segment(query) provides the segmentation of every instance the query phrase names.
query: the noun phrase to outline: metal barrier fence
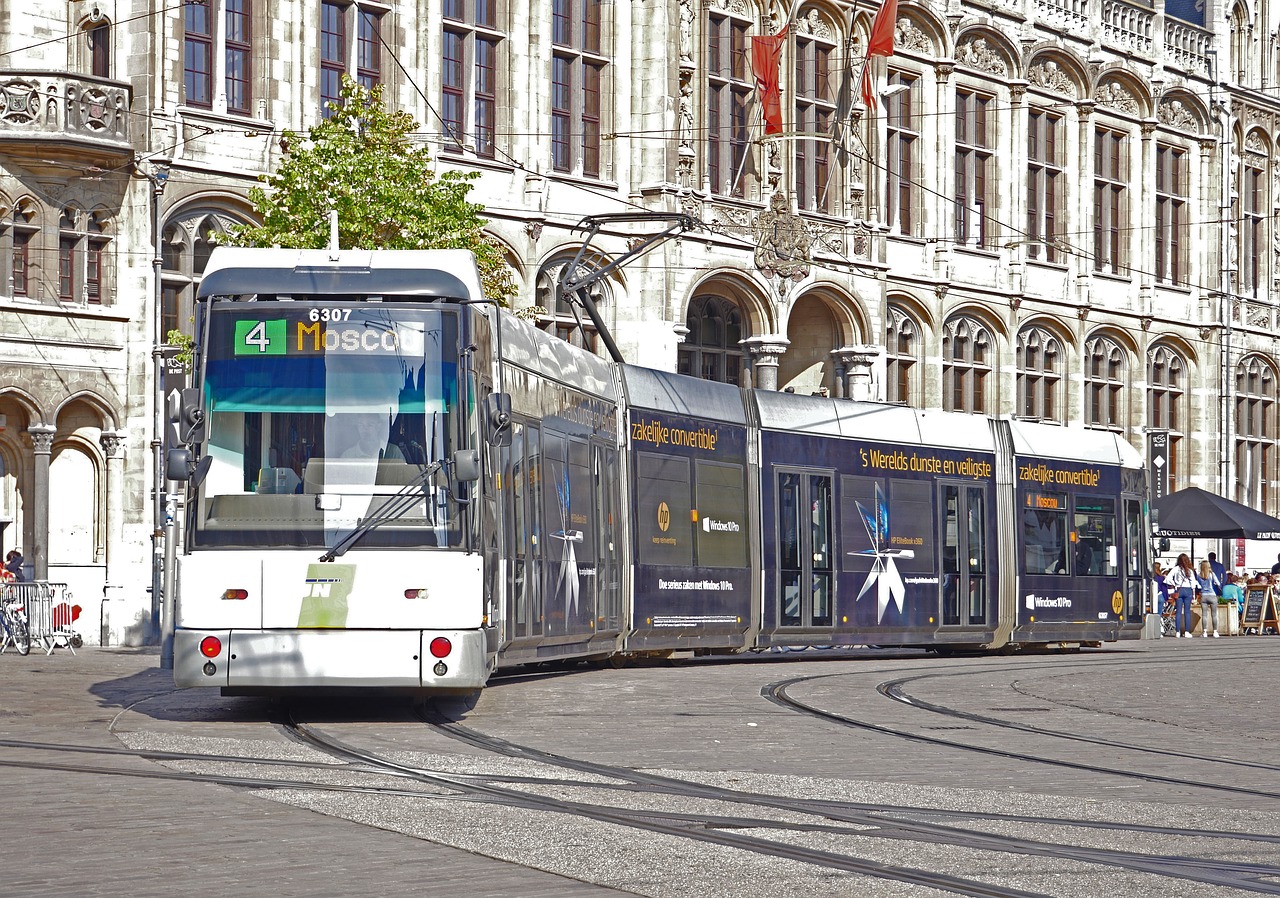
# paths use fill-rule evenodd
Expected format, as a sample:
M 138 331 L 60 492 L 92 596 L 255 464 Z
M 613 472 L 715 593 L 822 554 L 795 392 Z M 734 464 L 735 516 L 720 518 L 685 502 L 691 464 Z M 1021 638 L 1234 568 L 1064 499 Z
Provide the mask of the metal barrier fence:
M 47 656 L 57 648 L 64 647 L 75 653 L 75 649 L 82 645 L 82 639 L 74 625 L 80 614 L 80 607 L 72 603 L 73 596 L 66 583 L 57 583 L 47 581 L 13 582 L 3 586 L 10 596 L 22 603 L 25 607 L 32 644 L 38 644 L 44 648 Z

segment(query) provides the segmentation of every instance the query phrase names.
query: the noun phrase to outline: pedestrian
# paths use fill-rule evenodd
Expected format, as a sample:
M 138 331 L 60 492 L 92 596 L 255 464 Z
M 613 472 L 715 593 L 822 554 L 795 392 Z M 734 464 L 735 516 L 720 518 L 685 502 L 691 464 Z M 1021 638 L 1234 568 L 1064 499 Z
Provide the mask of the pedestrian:
M 1207 558 L 1209 564 L 1221 587 L 1225 585 L 1227 581 L 1225 567 L 1217 558 L 1216 552 L 1209 552 Z
M 1280 574 L 1280 554 L 1278 554 L 1277 559 L 1277 563 L 1271 567 L 1271 572 L 1272 575 Z
M 1153 581 L 1156 587 L 1156 598 L 1157 604 L 1154 610 L 1157 613 L 1163 613 L 1170 599 L 1170 592 L 1167 580 L 1167 572 L 1158 561 L 1153 564 Z
M 23 569 L 24 559 L 19 549 L 16 548 L 9 551 L 6 556 L 4 567 L 11 575 L 11 580 L 20 581 L 24 580 L 24 576 Z
M 1175 637 L 1190 637 L 1190 617 L 1191 607 L 1197 586 L 1196 578 L 1190 557 L 1185 552 L 1178 556 L 1176 565 L 1166 577 L 1166 583 L 1175 600 Z
M 1208 560 L 1203 560 L 1200 564 L 1198 573 L 1196 577 L 1201 611 L 1202 636 L 1209 637 L 1211 626 L 1213 638 L 1219 638 L 1216 621 L 1216 608 L 1221 587 L 1214 573 Z

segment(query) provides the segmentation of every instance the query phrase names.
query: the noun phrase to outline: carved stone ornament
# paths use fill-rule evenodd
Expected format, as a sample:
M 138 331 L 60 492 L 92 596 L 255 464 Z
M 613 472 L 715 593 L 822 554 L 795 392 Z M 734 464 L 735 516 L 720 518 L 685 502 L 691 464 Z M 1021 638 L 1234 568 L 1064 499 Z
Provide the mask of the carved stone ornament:
M 1269 149 L 1257 131 L 1253 131 L 1246 136 L 1245 145 L 1245 149 L 1254 154 L 1261 156 L 1267 156 L 1269 153 Z
M 1093 98 L 1097 103 L 1131 114 L 1138 114 L 1140 110 L 1138 102 L 1131 92 L 1122 85 L 1114 81 L 1109 81 L 1099 85 Z
M 1079 93 L 1076 83 L 1067 74 L 1055 60 L 1050 59 L 1032 66 L 1029 70 L 1027 76 L 1030 83 L 1044 89 L 1074 98 L 1078 97 Z
M 1200 132 L 1200 122 L 1196 115 L 1180 100 L 1174 99 L 1161 102 L 1157 108 L 1157 118 L 1160 123 L 1167 126 L 1191 132 Z
M 987 72 L 1002 77 L 1008 76 L 1008 67 L 1003 58 L 993 49 L 989 46 L 987 40 L 982 37 L 977 37 L 958 46 L 955 56 L 958 63 L 969 68 Z
M 126 437 L 123 433 L 105 431 L 100 434 L 99 442 L 105 456 L 109 458 L 116 458 L 125 444 Z
M 913 52 L 922 55 L 933 55 L 933 46 L 928 36 L 909 19 L 901 16 L 897 21 L 895 31 L 895 51 Z
M 810 267 L 809 251 L 811 239 L 801 218 L 790 211 L 788 199 L 781 190 L 772 195 L 769 208 L 757 217 L 754 224 L 757 241 L 754 264 L 767 277 L 777 276 L 799 281 L 808 274 Z
M 740 14 L 746 16 L 750 11 L 746 0 L 712 0 L 710 6 L 730 12 Z
M 809 34 L 828 41 L 835 41 L 835 36 L 829 22 L 824 19 L 816 9 L 811 8 L 796 21 L 796 29 L 803 34 Z

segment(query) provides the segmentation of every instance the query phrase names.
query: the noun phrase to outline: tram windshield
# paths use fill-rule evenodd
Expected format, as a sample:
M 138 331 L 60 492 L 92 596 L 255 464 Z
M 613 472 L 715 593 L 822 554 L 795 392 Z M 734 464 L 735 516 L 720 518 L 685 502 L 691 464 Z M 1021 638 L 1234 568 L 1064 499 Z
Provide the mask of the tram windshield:
M 458 319 L 454 310 L 318 297 L 288 301 L 255 302 L 215 300 L 205 341 L 203 394 L 207 423 L 202 453 L 210 459 L 208 473 L 197 488 L 191 544 L 207 546 L 330 546 L 372 516 L 394 516 L 360 538 L 360 547 L 458 546 L 461 536 L 456 503 L 449 500 L 447 477 L 424 475 L 431 463 L 449 458 L 458 443 Z

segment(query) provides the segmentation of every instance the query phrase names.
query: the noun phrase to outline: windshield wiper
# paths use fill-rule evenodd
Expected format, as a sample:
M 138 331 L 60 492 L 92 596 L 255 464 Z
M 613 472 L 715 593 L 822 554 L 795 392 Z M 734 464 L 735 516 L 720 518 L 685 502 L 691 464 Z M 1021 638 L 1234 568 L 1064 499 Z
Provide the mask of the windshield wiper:
M 434 490 L 421 489 L 435 473 L 443 469 L 443 462 L 438 460 L 427 465 L 424 470 L 387 499 L 374 513 L 365 518 L 331 547 L 318 559 L 323 562 L 330 562 L 342 555 L 357 541 L 367 533 L 388 522 L 400 518 L 416 504 L 420 497 L 425 497 L 434 520 Z

